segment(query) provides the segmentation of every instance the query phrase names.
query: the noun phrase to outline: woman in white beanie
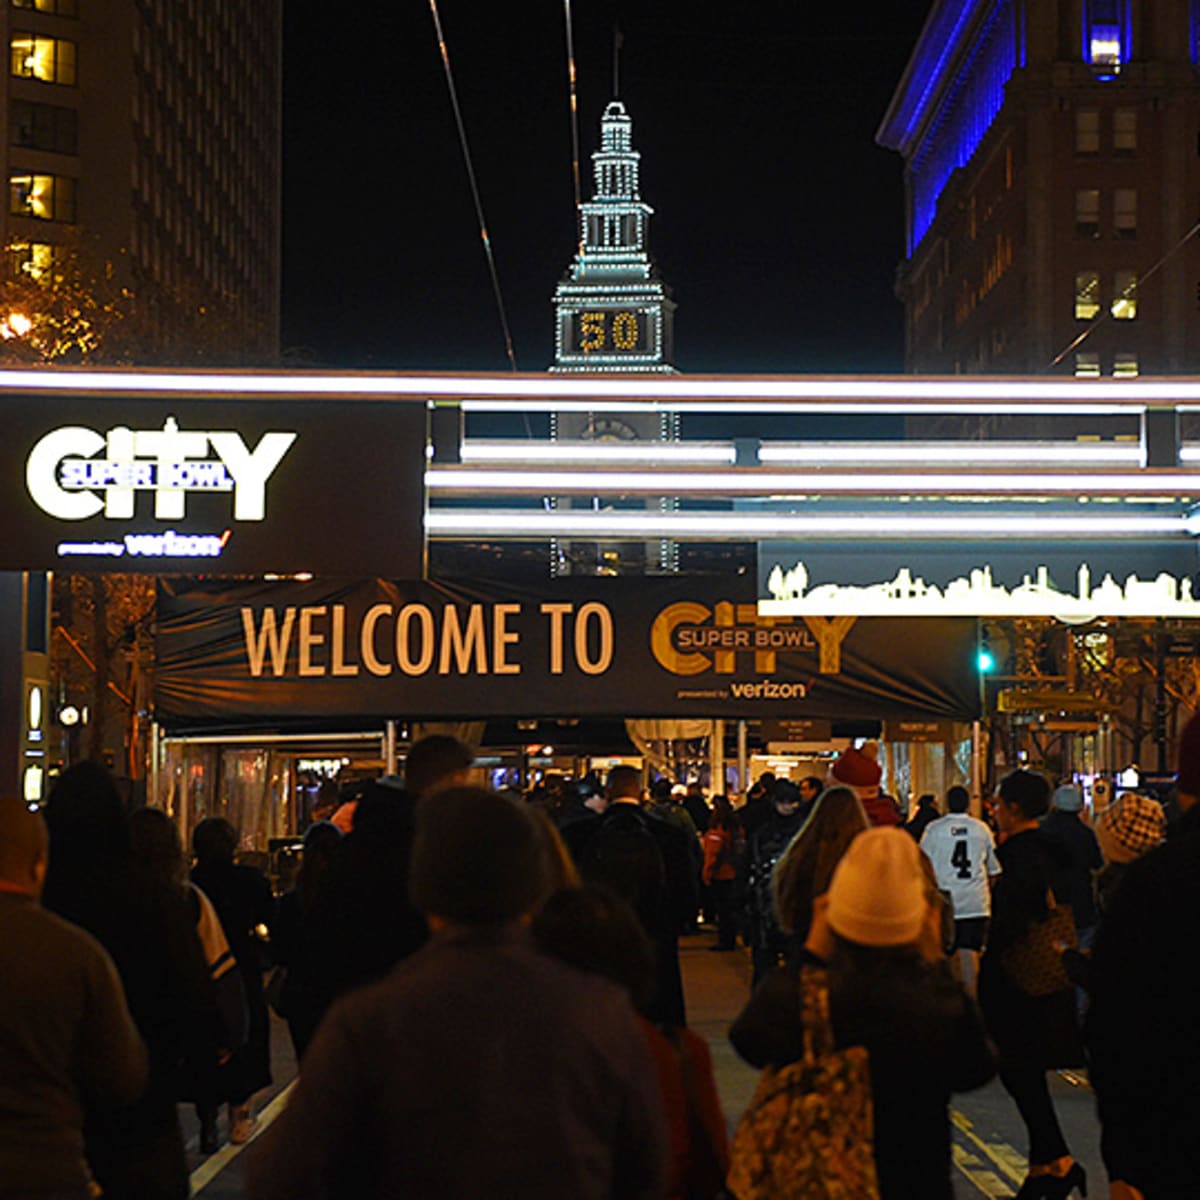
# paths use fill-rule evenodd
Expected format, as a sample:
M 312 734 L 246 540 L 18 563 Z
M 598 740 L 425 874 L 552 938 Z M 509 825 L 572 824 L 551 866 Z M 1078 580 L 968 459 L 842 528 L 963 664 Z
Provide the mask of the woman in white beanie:
M 837 1047 L 864 1046 L 868 1049 L 874 1109 L 874 1153 L 882 1200 L 953 1200 L 948 1106 L 951 1093 L 980 1087 L 994 1075 L 994 1064 L 977 1008 L 949 972 L 941 947 L 940 912 L 921 864 L 921 853 L 911 837 L 898 828 L 874 828 L 857 835 L 835 870 L 828 894 L 817 903 L 807 944 L 805 965 L 827 965 L 831 1018 Z M 755 1067 L 780 1067 L 799 1060 L 803 1053 L 802 1003 L 798 964 L 778 968 L 766 977 L 730 1030 L 730 1039 L 738 1053 Z

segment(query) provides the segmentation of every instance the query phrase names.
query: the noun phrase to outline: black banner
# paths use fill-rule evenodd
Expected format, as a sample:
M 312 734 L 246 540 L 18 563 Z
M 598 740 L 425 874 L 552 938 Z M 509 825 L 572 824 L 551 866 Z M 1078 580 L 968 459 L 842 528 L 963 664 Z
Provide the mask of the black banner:
M 336 582 L 160 585 L 155 707 L 158 720 L 176 726 L 209 722 L 411 717 L 666 716 L 773 718 L 973 718 L 978 714 L 977 629 L 973 619 L 759 618 L 751 580 L 743 576 L 730 583 L 711 579 L 591 579 L 548 581 L 534 590 L 375 580 Z
M 205 574 L 317 573 L 360 576 L 385 571 L 397 578 L 418 578 L 422 575 L 426 409 L 420 401 L 200 398 L 162 393 L 134 396 L 57 393 L 0 397 L 0 501 L 5 535 L 0 541 L 0 568 Z

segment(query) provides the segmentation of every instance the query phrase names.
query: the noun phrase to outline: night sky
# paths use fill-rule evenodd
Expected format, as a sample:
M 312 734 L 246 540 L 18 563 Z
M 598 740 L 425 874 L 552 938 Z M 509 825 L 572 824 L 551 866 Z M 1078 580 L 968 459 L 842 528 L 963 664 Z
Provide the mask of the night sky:
M 642 198 L 654 208 L 649 247 L 676 300 L 676 366 L 692 372 L 879 372 L 903 370 L 902 311 L 892 291 L 902 248 L 901 159 L 874 144 L 874 135 L 921 28 L 931 0 L 891 0 L 885 5 L 760 0 L 739 4 L 670 0 L 573 0 L 583 199 L 591 198 L 590 152 L 596 148 L 602 107 L 612 98 L 613 27 L 623 30 L 619 92 L 633 119 L 634 146 L 642 153 Z M 359 9 L 285 5 L 283 346 L 295 365 L 367 368 L 505 370 L 508 365 L 427 0 Z M 520 369 L 545 370 L 553 355 L 552 293 L 576 249 L 563 3 L 553 0 L 441 0 L 439 6 Z

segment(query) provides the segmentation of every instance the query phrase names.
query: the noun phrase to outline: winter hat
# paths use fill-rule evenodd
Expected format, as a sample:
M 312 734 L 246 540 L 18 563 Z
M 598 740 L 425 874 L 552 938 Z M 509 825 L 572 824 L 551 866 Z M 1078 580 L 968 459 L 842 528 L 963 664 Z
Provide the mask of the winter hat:
M 860 792 L 879 788 L 882 775 L 882 769 L 877 760 L 878 752 L 878 743 L 867 742 L 861 750 L 851 747 L 845 750 L 834 763 L 830 771 L 831 780 L 854 788 Z
M 1103 854 L 1107 862 L 1128 863 L 1161 844 L 1166 837 L 1166 818 L 1162 807 L 1157 801 L 1134 792 L 1125 792 L 1099 816 L 1095 831 Z
M 1053 807 L 1057 810 L 1069 813 L 1077 813 L 1083 809 L 1083 798 L 1081 790 L 1073 784 L 1065 784 L 1056 788 L 1053 794 L 1051 802 Z
M 1179 791 L 1189 796 L 1200 797 L 1200 713 L 1190 719 L 1179 737 L 1178 780 Z
M 919 860 L 920 850 L 910 834 L 895 827 L 877 827 L 862 832 L 853 840 L 835 870 L 829 890 L 828 921 L 834 932 L 849 941 L 866 946 L 882 947 L 907 945 L 917 940 L 928 912 L 925 878 Z
M 408 891 L 415 906 L 424 913 L 437 915 L 464 925 L 501 925 L 530 911 L 545 896 L 547 875 L 542 839 L 531 815 L 520 805 L 483 788 L 459 787 L 436 793 L 419 801 Z

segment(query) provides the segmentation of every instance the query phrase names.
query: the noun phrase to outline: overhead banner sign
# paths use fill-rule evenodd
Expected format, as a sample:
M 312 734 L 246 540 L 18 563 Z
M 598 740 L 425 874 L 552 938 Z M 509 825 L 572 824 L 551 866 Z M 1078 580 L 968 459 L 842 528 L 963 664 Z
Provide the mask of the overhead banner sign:
M 319 573 L 361 576 L 385 571 L 397 578 L 419 578 L 422 573 L 426 412 L 423 403 L 306 399 L 252 400 L 179 397 L 167 393 L 132 396 L 48 393 L 0 398 L 0 509 L 4 514 L 4 537 L 0 539 L 0 568 L 202 574 Z
M 763 615 L 799 617 L 807 613 L 882 617 L 1045 616 L 1078 624 L 1104 617 L 1149 617 L 1200 618 L 1197 547 L 1189 542 L 1132 543 L 1115 540 L 1108 544 L 970 543 L 963 544 L 900 542 L 881 545 L 781 544 L 759 545 L 759 596 Z
M 435 584 L 403 584 L 377 579 L 339 585 L 324 581 L 228 585 L 160 586 L 155 701 L 157 719 L 176 725 L 210 722 L 409 717 L 674 716 L 769 718 L 973 718 L 978 712 L 977 629 L 974 619 L 906 622 L 903 638 L 888 621 L 814 617 L 778 620 L 759 617 L 749 579 L 552 579 L 529 591 L 490 585 L 486 593 Z

